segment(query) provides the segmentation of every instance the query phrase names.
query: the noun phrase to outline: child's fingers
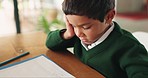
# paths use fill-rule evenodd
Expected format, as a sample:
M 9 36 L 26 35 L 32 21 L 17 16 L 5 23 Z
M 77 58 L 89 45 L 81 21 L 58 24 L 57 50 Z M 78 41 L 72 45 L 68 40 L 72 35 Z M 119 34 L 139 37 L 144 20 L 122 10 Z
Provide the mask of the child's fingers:
M 71 36 L 72 37 L 75 35 L 73 26 L 71 25 L 65 15 L 66 23 L 66 27 L 67 31 Z
M 66 28 L 71 30 L 72 29 L 73 29 L 72 25 L 71 25 L 66 17 L 65 16 L 66 22 Z
M 66 21 L 66 25 L 68 26 L 72 26 L 71 25 L 68 20 L 67 17 L 65 17 Z

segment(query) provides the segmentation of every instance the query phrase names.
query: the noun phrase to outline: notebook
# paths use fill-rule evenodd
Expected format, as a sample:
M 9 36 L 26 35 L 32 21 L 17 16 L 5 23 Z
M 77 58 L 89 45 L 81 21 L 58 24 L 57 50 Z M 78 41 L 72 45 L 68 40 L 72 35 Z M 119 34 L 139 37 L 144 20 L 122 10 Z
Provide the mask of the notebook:
M 12 64 L 6 66 L 0 67 L 0 78 L 21 78 L 23 77 L 28 78 L 26 77 L 33 78 L 75 78 L 75 77 L 60 67 L 55 63 L 49 59 L 49 58 L 44 55 L 39 55 L 41 56 L 37 56 L 33 58 L 32 58 L 19 62 Z

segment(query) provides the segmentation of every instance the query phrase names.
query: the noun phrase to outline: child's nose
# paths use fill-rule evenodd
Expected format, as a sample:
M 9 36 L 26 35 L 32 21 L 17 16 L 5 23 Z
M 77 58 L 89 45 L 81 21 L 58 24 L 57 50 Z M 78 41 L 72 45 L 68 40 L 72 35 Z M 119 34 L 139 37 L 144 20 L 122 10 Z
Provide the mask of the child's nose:
M 83 33 L 82 30 L 78 29 L 77 28 L 76 32 L 75 32 L 78 37 L 82 37 Z

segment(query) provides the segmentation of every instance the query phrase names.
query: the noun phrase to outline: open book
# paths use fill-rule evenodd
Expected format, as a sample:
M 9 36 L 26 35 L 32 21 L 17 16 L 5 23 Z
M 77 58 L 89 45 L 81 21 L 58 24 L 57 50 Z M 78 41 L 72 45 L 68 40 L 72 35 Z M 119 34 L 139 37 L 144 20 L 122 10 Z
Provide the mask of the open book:
M 6 66 L 1 67 L 0 70 L 0 78 L 5 78 L 9 77 L 10 78 L 20 78 L 24 77 L 27 78 L 27 77 L 32 78 L 76 78 L 69 73 L 64 70 L 48 58 L 45 56 L 43 55 L 42 55 L 26 60 L 13 64 Z

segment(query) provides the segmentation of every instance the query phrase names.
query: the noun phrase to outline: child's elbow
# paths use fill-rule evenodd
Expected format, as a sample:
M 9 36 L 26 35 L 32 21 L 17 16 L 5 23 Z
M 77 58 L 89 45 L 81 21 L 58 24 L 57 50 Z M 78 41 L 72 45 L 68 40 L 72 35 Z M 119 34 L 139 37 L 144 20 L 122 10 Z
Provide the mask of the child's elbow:
M 53 45 L 53 44 L 48 42 L 47 40 L 46 43 L 46 47 L 51 50 L 55 51 L 59 50 L 59 47 L 55 45 Z
M 52 44 L 48 42 L 48 39 L 45 44 L 48 49 L 52 49 L 54 47 L 51 45 Z
M 46 42 L 45 44 L 48 49 L 50 47 L 47 41 Z

